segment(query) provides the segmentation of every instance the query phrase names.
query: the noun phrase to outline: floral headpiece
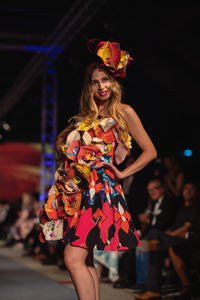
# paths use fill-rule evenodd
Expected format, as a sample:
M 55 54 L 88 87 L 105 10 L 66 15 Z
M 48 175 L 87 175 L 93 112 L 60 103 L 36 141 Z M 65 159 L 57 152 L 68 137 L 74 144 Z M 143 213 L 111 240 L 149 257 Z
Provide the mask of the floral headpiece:
M 113 74 L 113 76 L 120 77 L 125 77 L 126 71 L 126 67 L 130 62 L 134 58 L 131 58 L 128 52 L 120 49 L 120 44 L 118 43 L 106 41 L 107 42 L 96 39 L 93 39 L 88 41 L 88 47 L 89 51 L 95 53 L 99 56 L 102 61 L 104 66 L 108 67 L 108 68 Z

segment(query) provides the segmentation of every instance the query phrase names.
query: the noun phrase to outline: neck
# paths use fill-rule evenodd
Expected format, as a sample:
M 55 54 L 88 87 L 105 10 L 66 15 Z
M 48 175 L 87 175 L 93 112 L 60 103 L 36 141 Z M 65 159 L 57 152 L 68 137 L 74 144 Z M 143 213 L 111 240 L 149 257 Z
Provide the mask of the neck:
M 97 99 L 98 100 L 95 100 L 98 107 L 99 113 L 99 115 L 105 115 L 107 110 L 108 104 L 109 99 L 105 101 L 101 101 Z

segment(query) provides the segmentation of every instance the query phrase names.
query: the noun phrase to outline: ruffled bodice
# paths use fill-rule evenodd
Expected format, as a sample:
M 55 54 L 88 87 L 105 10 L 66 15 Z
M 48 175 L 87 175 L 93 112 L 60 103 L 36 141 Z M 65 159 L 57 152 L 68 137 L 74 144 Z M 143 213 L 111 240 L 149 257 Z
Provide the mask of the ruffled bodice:
M 69 160 L 77 161 L 91 165 L 100 161 L 105 162 L 120 164 L 130 152 L 131 144 L 131 138 L 129 135 L 127 143 L 124 143 L 121 137 L 116 123 L 114 119 L 108 116 L 98 119 L 93 122 L 86 118 L 83 122 L 77 124 L 77 128 L 72 131 L 67 137 L 66 141 L 66 145 L 62 146 L 63 152 Z

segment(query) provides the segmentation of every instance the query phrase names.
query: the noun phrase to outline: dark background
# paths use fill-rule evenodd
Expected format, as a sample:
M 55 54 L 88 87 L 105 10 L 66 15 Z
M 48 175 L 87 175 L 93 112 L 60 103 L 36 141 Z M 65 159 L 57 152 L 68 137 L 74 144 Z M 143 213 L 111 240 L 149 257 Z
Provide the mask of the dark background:
M 84 70 L 87 64 L 95 60 L 95 56 L 89 53 L 86 45 L 88 40 L 94 38 L 119 42 L 122 50 L 128 50 L 134 59 L 127 70 L 127 77 L 120 80 L 124 88 L 123 101 L 133 107 L 140 117 L 145 128 L 156 146 L 160 158 L 171 153 L 180 159 L 182 168 L 193 177 L 199 178 L 200 154 L 199 129 L 199 83 L 198 76 L 200 68 L 199 55 L 200 51 L 199 42 L 199 3 L 191 1 L 173 3 L 154 1 L 142 1 L 139 5 L 137 1 L 120 1 L 108 0 L 96 15 L 67 46 L 54 63 L 58 78 L 58 133 L 66 126 L 68 118 L 77 113 L 78 109 L 78 103 Z M 41 1 L 1 1 L 0 8 L 0 44 L 35 45 L 40 45 L 45 38 L 55 27 L 72 6 L 74 2 L 70 0 L 53 2 Z M 1 143 L 14 141 L 31 142 L 40 142 L 42 85 L 40 78 L 3 119 L 11 125 L 11 132 L 2 132 Z M 34 54 L 1 50 L 0 55 L 1 74 L 0 87 L 0 97 L 3 97 Z M 193 156 L 189 158 L 183 156 L 183 149 L 193 149 Z M 135 153 L 139 152 L 135 144 L 134 145 Z

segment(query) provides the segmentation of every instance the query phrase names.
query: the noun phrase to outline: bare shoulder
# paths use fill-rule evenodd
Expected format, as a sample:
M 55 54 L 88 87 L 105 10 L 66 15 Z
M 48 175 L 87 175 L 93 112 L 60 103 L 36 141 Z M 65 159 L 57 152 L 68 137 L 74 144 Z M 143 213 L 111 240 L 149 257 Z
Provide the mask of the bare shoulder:
M 130 105 L 126 104 L 121 104 L 121 108 L 123 112 L 126 117 L 126 118 L 130 119 L 128 118 L 138 117 L 137 113 L 135 111 Z
M 132 109 L 132 107 L 131 106 L 127 104 L 121 103 L 120 106 L 121 104 L 121 108 L 124 113 L 125 113 Z
M 143 126 L 143 125 L 139 117 L 135 111 L 131 106 L 126 104 L 122 104 L 121 107 L 126 119 L 129 131 L 132 136 L 143 152 L 144 151 L 146 150 L 152 152 L 153 154 L 152 158 L 156 158 L 156 151 L 154 146 L 151 140 Z
M 129 130 L 131 134 L 135 136 L 139 131 L 139 135 L 140 133 L 145 131 L 143 127 L 142 123 L 139 117 L 135 111 L 131 106 L 126 104 L 122 104 L 121 107 L 122 111 L 124 114 Z

